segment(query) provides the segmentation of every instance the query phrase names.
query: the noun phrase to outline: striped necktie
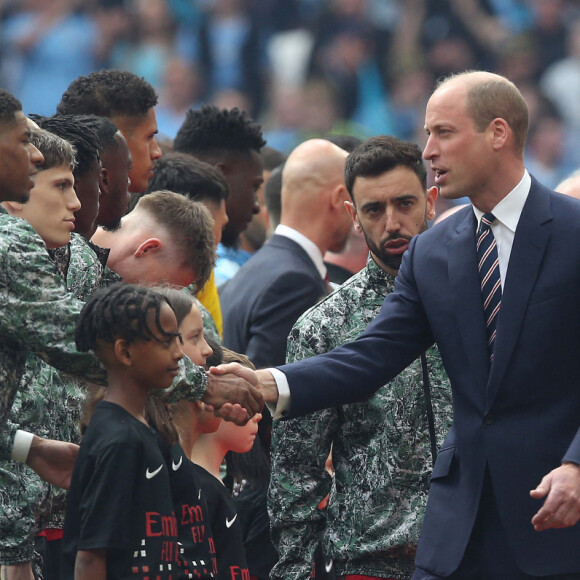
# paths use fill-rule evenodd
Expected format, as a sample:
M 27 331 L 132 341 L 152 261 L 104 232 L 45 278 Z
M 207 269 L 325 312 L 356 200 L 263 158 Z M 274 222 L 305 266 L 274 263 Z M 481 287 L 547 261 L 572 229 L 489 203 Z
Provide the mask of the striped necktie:
M 499 262 L 496 241 L 490 225 L 496 220 L 495 216 L 489 212 L 482 216 L 479 230 L 477 236 L 477 252 L 478 266 L 481 282 L 481 288 L 488 339 L 488 350 L 491 362 L 493 358 L 493 352 L 496 335 L 497 322 L 501 301 L 502 293 L 499 266 Z

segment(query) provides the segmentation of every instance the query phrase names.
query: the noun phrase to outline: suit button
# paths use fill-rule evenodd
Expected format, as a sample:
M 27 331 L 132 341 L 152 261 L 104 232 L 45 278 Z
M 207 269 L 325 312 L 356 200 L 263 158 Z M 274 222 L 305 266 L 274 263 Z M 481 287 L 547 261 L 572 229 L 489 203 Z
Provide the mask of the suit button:
M 487 425 L 491 425 L 495 422 L 495 418 L 493 415 L 489 414 L 484 417 L 484 423 Z

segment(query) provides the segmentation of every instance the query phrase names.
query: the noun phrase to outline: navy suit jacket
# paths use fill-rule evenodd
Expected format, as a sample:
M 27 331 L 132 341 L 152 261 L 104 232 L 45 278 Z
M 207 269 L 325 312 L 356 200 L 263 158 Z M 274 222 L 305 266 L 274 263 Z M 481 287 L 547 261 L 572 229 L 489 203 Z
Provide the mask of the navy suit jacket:
M 517 227 L 503 291 L 493 363 L 490 367 L 475 247 L 476 218 L 468 207 L 412 240 L 397 277 L 395 291 L 387 298 L 378 317 L 357 341 L 320 356 L 282 367 L 291 387 L 291 415 L 300 415 L 327 406 L 362 400 L 401 371 L 429 345 L 436 340 L 452 385 L 454 402 L 454 422 L 435 463 L 426 515 L 416 560 L 418 567 L 446 577 L 460 564 L 476 515 L 487 464 L 507 538 L 521 569 L 532 575 L 580 573 L 580 525 L 565 529 L 536 532 L 529 521 L 543 502 L 530 498 L 529 491 L 538 485 L 543 476 L 567 459 L 580 464 L 580 202 L 550 191 L 532 179 L 532 186 Z
M 284 236 L 273 235 L 271 239 L 246 262 L 224 288 L 220 296 L 224 326 L 224 345 L 237 352 L 245 353 L 258 368 L 283 364 L 285 360 L 287 336 L 299 316 L 326 294 L 326 286 L 310 257 L 296 242 Z

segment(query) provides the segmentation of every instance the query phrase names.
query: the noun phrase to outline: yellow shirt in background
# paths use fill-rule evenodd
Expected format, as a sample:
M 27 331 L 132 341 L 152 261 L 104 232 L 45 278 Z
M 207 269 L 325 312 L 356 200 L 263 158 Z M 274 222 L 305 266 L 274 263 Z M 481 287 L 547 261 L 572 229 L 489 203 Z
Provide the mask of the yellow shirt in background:
M 216 284 L 214 271 L 212 271 L 210 278 L 206 284 L 197 295 L 198 300 L 201 302 L 210 313 L 215 323 L 221 338 L 223 338 L 223 322 L 218 292 Z

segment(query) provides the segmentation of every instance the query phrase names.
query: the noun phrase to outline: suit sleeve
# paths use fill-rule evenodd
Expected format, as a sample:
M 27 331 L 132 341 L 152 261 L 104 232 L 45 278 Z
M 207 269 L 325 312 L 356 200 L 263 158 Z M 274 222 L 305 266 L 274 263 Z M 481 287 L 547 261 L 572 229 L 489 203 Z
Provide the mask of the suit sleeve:
M 417 238 L 415 237 L 405 255 L 395 283 L 395 291 L 387 297 L 378 316 L 358 339 L 322 355 L 280 367 L 288 379 L 291 395 L 291 406 L 289 418 L 303 415 L 319 409 L 366 400 L 377 390 L 396 376 L 434 342 L 433 336 L 417 290 L 413 261 Z
M 298 273 L 281 275 L 263 291 L 251 314 L 248 345 L 245 353 L 258 369 L 284 363 L 286 352 L 286 341 L 291 328 L 301 314 L 317 302 L 322 296 L 322 286 L 306 274 Z

